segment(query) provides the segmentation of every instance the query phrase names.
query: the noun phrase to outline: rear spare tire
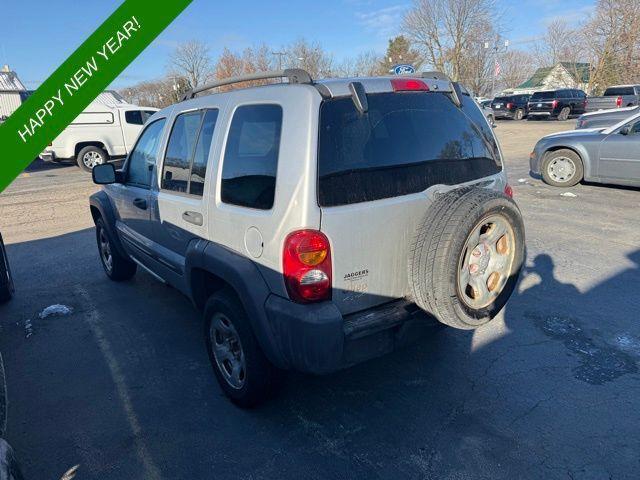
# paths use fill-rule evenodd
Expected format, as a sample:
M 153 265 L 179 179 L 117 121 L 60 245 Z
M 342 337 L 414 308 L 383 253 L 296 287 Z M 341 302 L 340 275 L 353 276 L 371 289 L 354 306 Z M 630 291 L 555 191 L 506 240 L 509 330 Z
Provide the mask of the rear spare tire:
M 520 211 L 514 201 L 502 193 L 480 188 L 460 188 L 438 196 L 419 225 L 409 254 L 409 281 L 416 304 L 444 324 L 461 329 L 473 329 L 485 324 L 497 315 L 504 306 L 515 288 L 525 258 L 525 241 L 524 226 Z

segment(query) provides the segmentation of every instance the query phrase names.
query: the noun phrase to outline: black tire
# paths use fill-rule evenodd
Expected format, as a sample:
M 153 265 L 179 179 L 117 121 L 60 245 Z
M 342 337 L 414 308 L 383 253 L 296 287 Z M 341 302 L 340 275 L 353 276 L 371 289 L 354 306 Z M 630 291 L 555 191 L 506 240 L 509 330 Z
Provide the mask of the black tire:
M 0 304 L 8 302 L 13 296 L 15 292 L 15 287 L 5 247 L 0 235 Z
M 502 193 L 478 188 L 461 188 L 438 196 L 419 225 L 410 250 L 409 261 L 409 280 L 414 300 L 418 306 L 444 324 L 461 329 L 474 329 L 488 322 L 500 312 L 513 292 L 525 258 L 525 237 L 523 220 L 515 202 Z M 459 287 L 462 271 L 463 259 L 471 256 L 476 247 L 471 252 L 467 244 L 472 232 L 484 228 L 482 222 L 496 217 L 510 228 L 511 259 L 500 278 L 501 286 L 489 304 L 475 308 L 468 304 L 468 299 Z
M 558 187 L 571 187 L 579 183 L 584 178 L 584 170 L 582 161 L 579 155 L 573 151 L 568 149 L 560 149 L 546 154 L 542 163 L 542 177 L 545 183 Z M 562 177 L 553 172 L 552 163 L 560 159 L 566 160 L 573 165 L 573 174 L 569 177 Z
M 565 121 L 568 119 L 571 112 L 571 108 L 567 106 L 563 107 L 559 114 L 558 113 L 557 120 L 560 121 Z
M 521 109 L 517 109 L 514 115 L 514 120 L 520 121 L 523 120 L 524 116 L 524 111 Z
M 107 152 L 103 149 L 99 147 L 95 146 L 88 146 L 81 149 L 76 158 L 76 161 L 79 168 L 86 172 L 91 173 L 93 165 L 92 161 L 95 160 L 95 164 L 103 164 L 108 162 L 109 156 Z M 89 157 L 94 157 L 91 161 Z
M 101 263 L 105 272 L 110 279 L 114 281 L 123 281 L 131 279 L 135 274 L 137 270 L 137 265 L 126 257 L 122 256 L 114 245 L 114 241 L 106 227 L 102 218 L 96 219 L 96 237 L 99 255 Z
M 234 291 L 228 288 L 224 288 L 211 296 L 207 302 L 204 310 L 205 328 L 205 341 L 211 364 L 221 388 L 227 397 L 236 405 L 243 408 L 250 408 L 258 405 L 271 398 L 279 384 L 280 373 L 268 360 L 262 351 L 255 336 L 243 306 Z M 242 383 L 234 386 L 228 378 L 230 366 L 221 361 L 220 365 L 214 352 L 215 345 L 224 345 L 223 341 L 218 338 L 215 328 L 215 322 L 221 319 L 231 325 L 235 333 L 240 350 L 244 360 L 240 376 Z

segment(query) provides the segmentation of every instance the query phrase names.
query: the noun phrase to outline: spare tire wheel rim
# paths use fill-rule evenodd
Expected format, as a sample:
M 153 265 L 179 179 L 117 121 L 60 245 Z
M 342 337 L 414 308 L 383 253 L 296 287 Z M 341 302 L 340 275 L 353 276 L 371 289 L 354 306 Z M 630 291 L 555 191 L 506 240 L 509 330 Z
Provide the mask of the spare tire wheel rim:
M 576 167 L 574 161 L 564 155 L 552 158 L 547 167 L 547 171 L 550 177 L 555 181 L 559 183 L 569 182 L 576 172 Z
M 468 307 L 475 310 L 485 308 L 492 304 L 503 290 L 511 274 L 516 249 L 515 236 L 513 229 L 509 222 L 504 216 L 497 214 L 486 217 L 476 224 L 468 236 L 460 255 L 457 282 L 458 295 L 462 302 Z

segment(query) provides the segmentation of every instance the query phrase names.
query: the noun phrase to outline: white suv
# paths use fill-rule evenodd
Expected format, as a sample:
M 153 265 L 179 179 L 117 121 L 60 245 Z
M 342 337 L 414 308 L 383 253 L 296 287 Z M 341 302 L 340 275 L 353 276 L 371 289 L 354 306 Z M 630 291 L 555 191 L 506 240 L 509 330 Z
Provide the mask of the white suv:
M 323 374 L 384 353 L 409 340 L 430 316 L 456 328 L 474 328 L 487 322 L 501 310 L 513 290 L 524 258 L 524 228 L 519 210 L 512 200 L 496 139 L 476 103 L 455 84 L 438 72 L 413 77 L 314 80 L 302 70 L 288 70 L 225 80 L 190 93 L 185 100 L 151 116 L 121 171 L 104 164 L 92 170 L 95 183 L 107 185 L 90 199 L 102 264 L 111 280 L 129 280 L 139 266 L 185 293 L 204 314 L 206 339 L 213 368 L 223 390 L 237 405 L 248 406 L 261 402 L 272 389 L 280 368 Z M 289 81 L 195 98 L 200 91 L 231 83 L 284 77 Z

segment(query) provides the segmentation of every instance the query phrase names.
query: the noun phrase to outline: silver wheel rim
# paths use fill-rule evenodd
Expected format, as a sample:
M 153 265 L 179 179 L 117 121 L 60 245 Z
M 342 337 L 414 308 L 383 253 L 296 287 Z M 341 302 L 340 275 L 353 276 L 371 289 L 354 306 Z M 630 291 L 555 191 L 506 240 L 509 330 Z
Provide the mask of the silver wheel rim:
M 238 333 L 230 320 L 223 314 L 219 312 L 213 315 L 209 331 L 211 346 L 218 369 L 227 383 L 233 388 L 239 390 L 244 386 L 246 379 L 246 366 L 245 357 Z
M 99 248 L 102 261 L 107 271 L 110 273 L 112 272 L 113 264 L 113 258 L 108 238 L 104 229 L 100 227 L 99 234 Z
M 559 183 L 565 183 L 570 181 L 574 176 L 576 172 L 576 167 L 574 161 L 564 155 L 552 158 L 547 167 L 547 172 L 550 178 Z
M 466 241 L 460 257 L 457 279 L 458 294 L 463 303 L 470 308 L 475 310 L 487 307 L 495 301 L 504 288 L 510 276 L 515 256 L 515 235 L 511 226 L 505 217 L 501 215 L 491 215 L 483 219 L 473 228 Z
M 99 152 L 95 151 L 89 151 L 83 155 L 82 160 L 85 166 L 92 169 L 97 165 L 102 164 L 104 160 L 102 156 Z

